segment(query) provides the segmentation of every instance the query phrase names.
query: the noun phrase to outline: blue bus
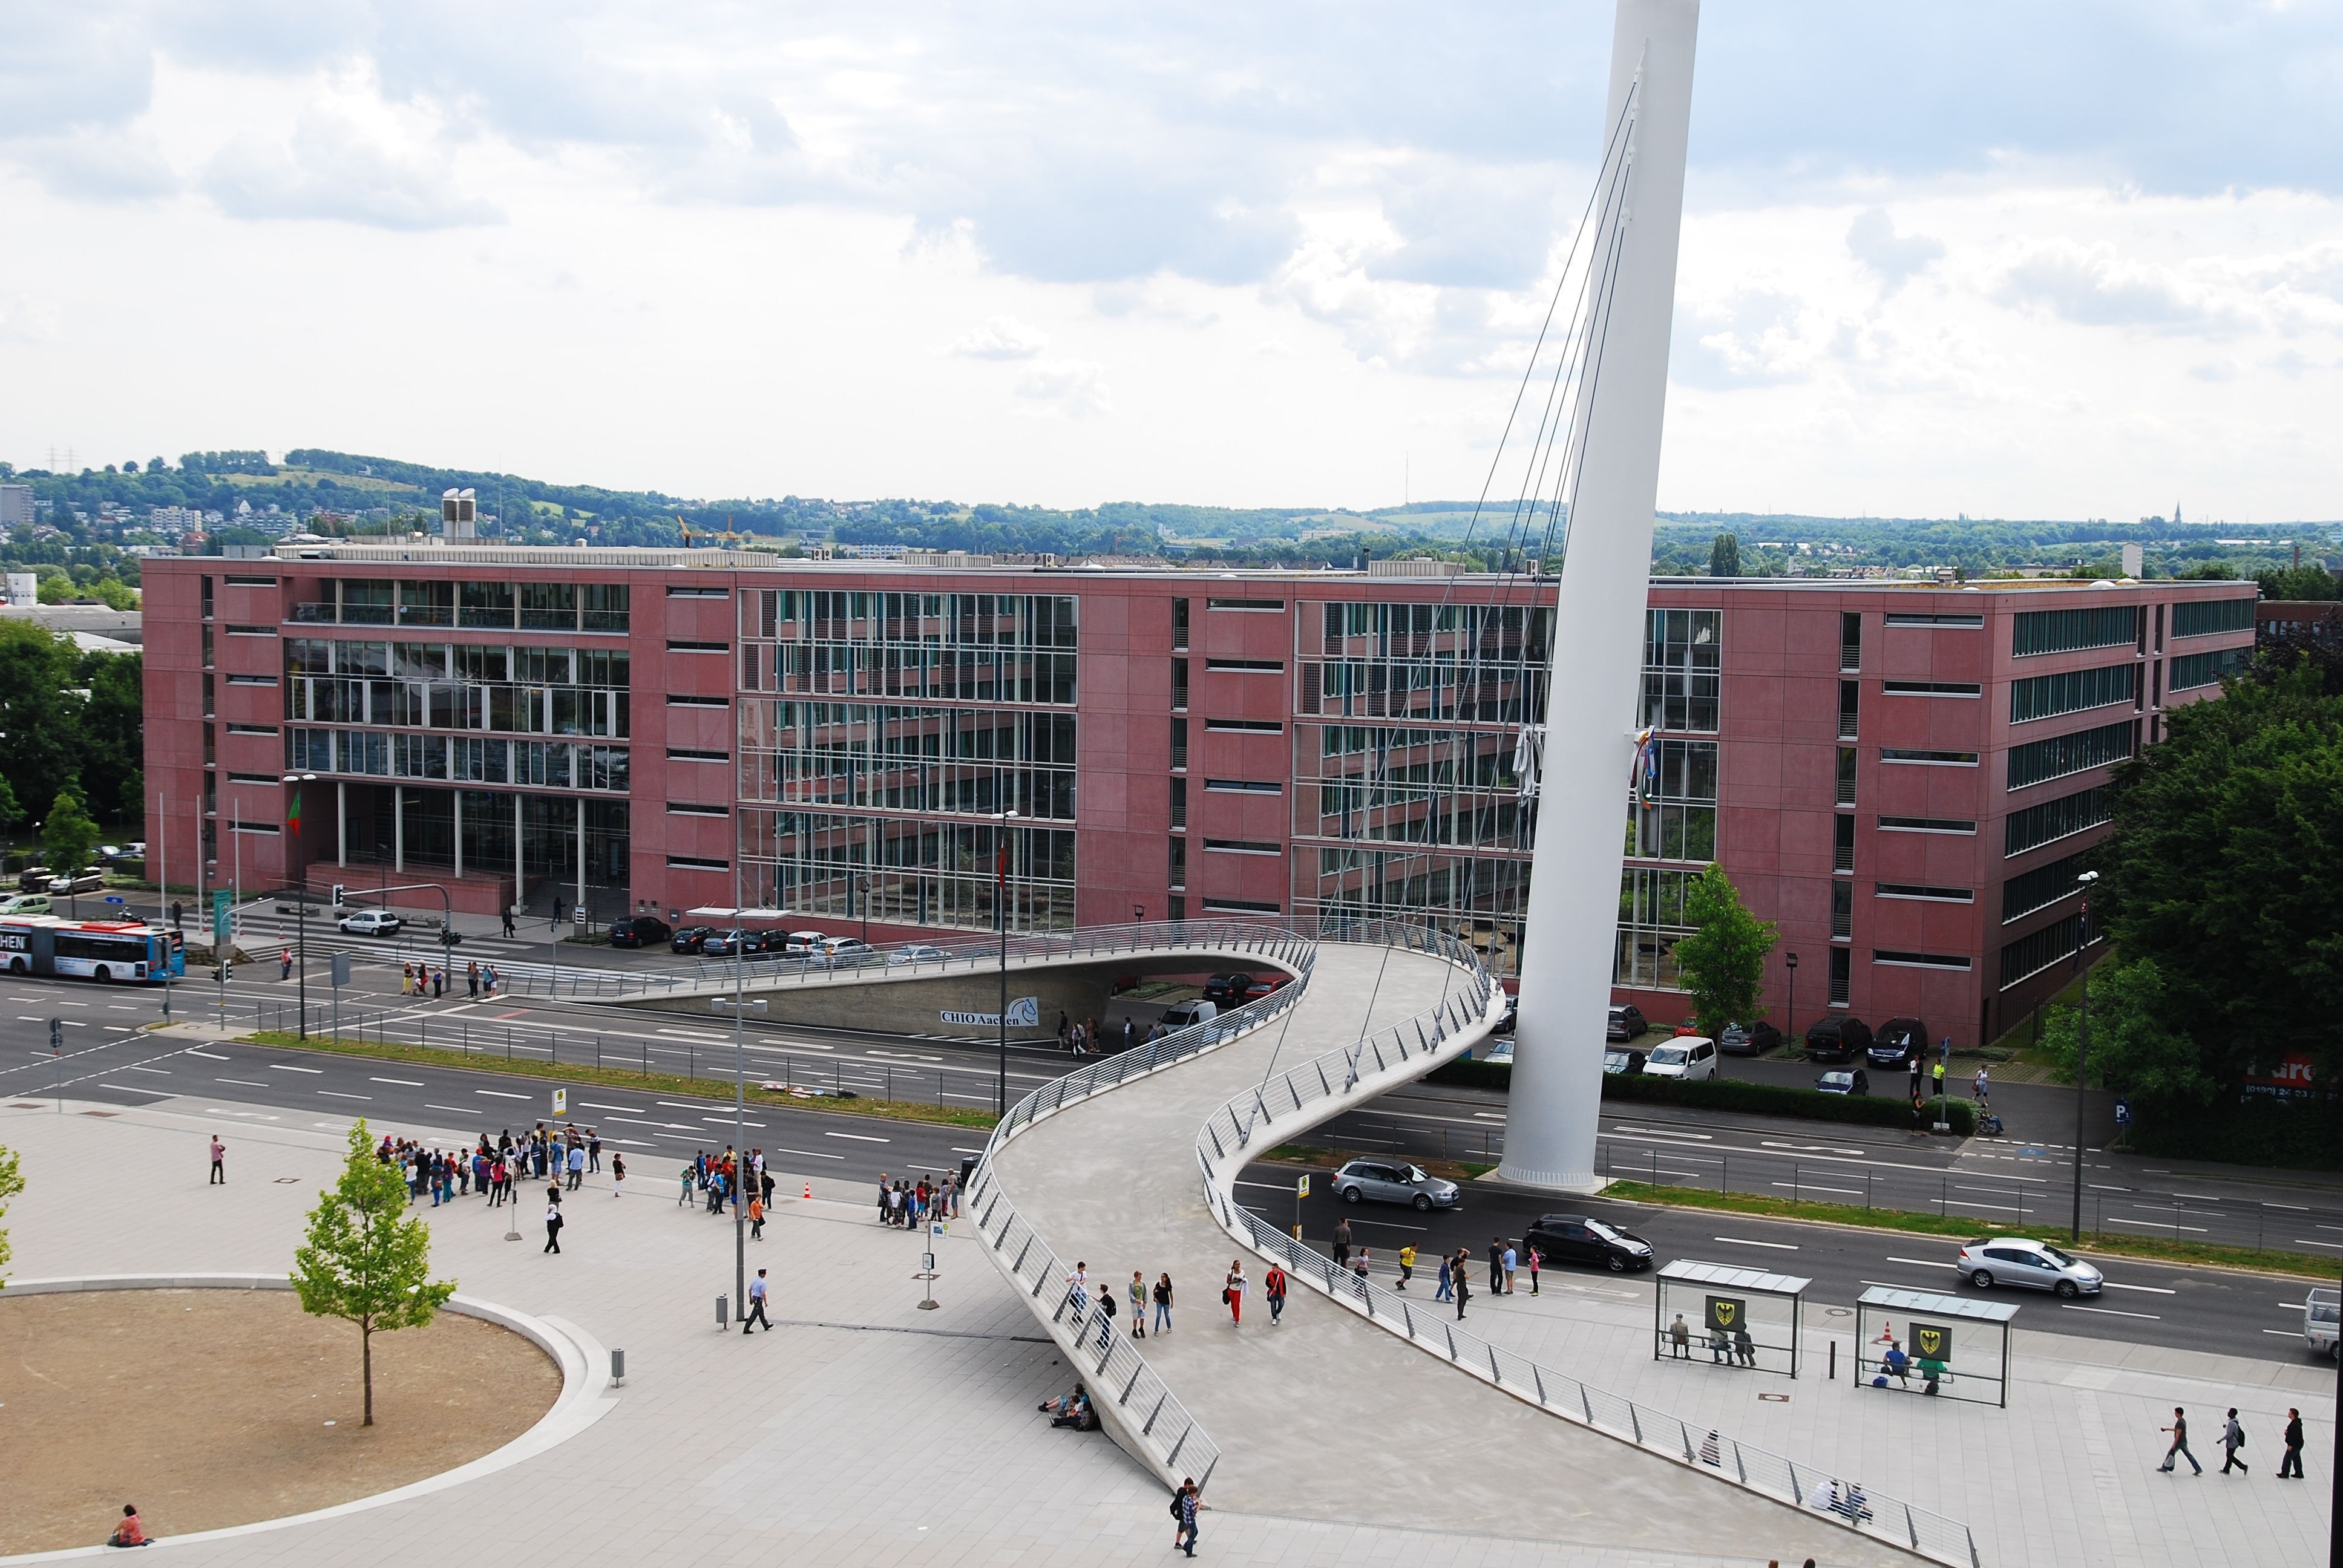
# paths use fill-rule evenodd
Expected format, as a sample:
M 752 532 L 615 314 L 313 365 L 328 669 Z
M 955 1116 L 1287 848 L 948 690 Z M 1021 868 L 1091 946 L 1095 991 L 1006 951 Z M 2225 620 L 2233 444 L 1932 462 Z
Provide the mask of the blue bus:
M 52 917 L 0 918 L 0 958 L 9 974 L 92 979 L 100 983 L 159 983 L 186 975 L 183 933 L 135 921 L 80 921 Z

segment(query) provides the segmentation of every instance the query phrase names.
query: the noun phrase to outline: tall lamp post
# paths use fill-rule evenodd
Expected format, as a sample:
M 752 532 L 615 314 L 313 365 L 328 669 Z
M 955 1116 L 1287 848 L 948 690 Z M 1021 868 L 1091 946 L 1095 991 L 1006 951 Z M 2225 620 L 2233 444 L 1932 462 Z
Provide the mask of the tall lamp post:
M 996 921 L 999 931 L 999 959 L 998 1070 L 995 1115 L 1005 1119 L 1007 1113 L 1006 1054 L 1007 980 L 1006 976 L 1007 940 L 1005 884 L 1008 852 L 1005 823 L 1014 820 L 1018 814 L 1014 809 L 990 815 L 997 825 L 994 830 L 996 867 Z
M 1785 955 L 1788 980 L 1788 1020 L 1792 1027 L 1788 1033 L 1794 1040 L 1796 1035 L 1795 1002 L 1795 975 L 1799 961 L 1798 955 L 1794 950 Z
M 297 1037 L 306 1041 L 306 923 L 308 900 L 305 868 L 300 865 L 300 843 L 302 826 L 299 785 L 316 781 L 318 776 L 314 772 L 284 774 L 282 782 L 295 789 L 287 823 L 293 829 L 286 879 L 297 889 L 297 977 L 298 1014 Z
M 2077 926 L 2075 968 L 2080 974 L 2082 990 L 2076 1070 L 2077 1099 L 2077 1131 L 2075 1139 L 2073 1201 L 2069 1241 L 2079 1245 L 2081 1207 L 2085 1184 L 2084 1154 L 2086 1107 L 2086 1067 L 2088 1040 L 2088 974 L 2084 957 L 2089 942 L 2089 889 L 2100 874 L 2096 871 L 2084 871 L 2077 879 L 2085 891 Z

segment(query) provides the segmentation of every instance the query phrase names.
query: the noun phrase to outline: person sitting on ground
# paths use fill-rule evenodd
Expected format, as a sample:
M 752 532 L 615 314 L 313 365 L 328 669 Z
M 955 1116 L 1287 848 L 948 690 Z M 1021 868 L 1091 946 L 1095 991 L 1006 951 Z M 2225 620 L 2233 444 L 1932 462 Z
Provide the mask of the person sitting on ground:
M 120 1548 L 147 1545 L 151 1543 L 146 1535 L 135 1503 L 126 1503 L 123 1508 L 124 1518 L 106 1542 L 106 1546 Z
M 1077 1383 L 1070 1392 L 1056 1399 L 1043 1401 L 1036 1408 L 1041 1412 L 1057 1417 L 1070 1413 L 1078 1401 L 1085 1398 L 1085 1392 L 1081 1384 Z

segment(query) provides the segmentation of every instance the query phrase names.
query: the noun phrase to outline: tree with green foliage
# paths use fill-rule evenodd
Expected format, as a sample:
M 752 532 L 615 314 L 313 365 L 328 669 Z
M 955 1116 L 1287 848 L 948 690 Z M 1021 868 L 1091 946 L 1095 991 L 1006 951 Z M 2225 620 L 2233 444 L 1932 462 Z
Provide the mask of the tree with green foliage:
M 365 1425 L 374 1424 L 370 1337 L 375 1333 L 426 1325 L 457 1289 L 456 1282 L 429 1280 L 429 1227 L 419 1218 L 410 1217 L 407 1184 L 398 1168 L 377 1158 L 367 1124 L 362 1117 L 349 1130 L 345 1167 L 335 1189 L 321 1192 L 319 1205 L 310 1212 L 307 1241 L 297 1252 L 291 1280 L 305 1311 L 314 1315 L 339 1317 L 357 1325 L 361 1334 Z
M 42 840 L 53 869 L 62 875 L 74 875 L 88 865 L 100 836 L 100 829 L 88 815 L 78 795 L 68 789 L 58 791 L 41 827 Z
M 1677 942 L 1674 950 L 1682 983 L 1694 1000 L 1696 1022 L 1702 1033 L 1715 1039 L 1728 1022 L 1753 1022 L 1760 1014 L 1765 959 L 1777 942 L 1777 926 L 1753 917 L 1720 865 L 1712 862 L 1686 890 L 1685 913 L 1694 932 Z
M 2106 1049 L 2110 1087 L 2131 1089 L 2116 1069 L 2136 1063 L 2143 1073 L 2137 1091 L 2198 1107 L 2236 1095 L 2249 1069 L 2285 1052 L 2307 1052 L 2321 1086 L 2343 1082 L 2343 1027 L 2332 1001 L 2343 990 L 2343 922 L 2336 919 L 2336 891 L 2343 878 L 2343 699 L 2322 690 L 2322 670 L 2307 665 L 2268 679 L 2227 681 L 2221 699 L 2184 706 L 2168 715 L 2169 738 L 2118 769 L 2112 785 L 2113 833 L 2096 853 L 2103 873 L 2093 911 L 2124 961 L 2108 981 L 2114 1008 L 2105 1027 L 2094 1008 L 2093 1055 Z
M 80 685 L 88 692 L 79 717 L 81 787 L 93 809 L 101 819 L 121 821 L 142 820 L 145 811 L 143 775 L 144 726 L 143 654 L 99 653 L 82 656 Z
M 2257 579 L 2262 599 L 2295 602 L 2334 601 L 2339 595 L 2335 575 L 2323 567 L 2313 563 L 2258 573 Z
M 1737 536 L 1730 533 L 1721 533 L 1715 536 L 1710 552 L 1709 575 L 1713 578 L 1737 578 L 1741 575 L 1739 558 L 1739 541 Z
M 0 768 L 20 802 L 37 804 L 75 783 L 80 774 L 80 722 L 83 699 L 75 693 L 80 657 L 73 643 L 25 618 L 0 619 Z
M 0 1146 L 0 1217 L 5 1217 L 6 1200 L 21 1192 L 25 1186 L 18 1154 L 5 1146 Z M 0 1289 L 5 1289 L 5 1270 L 12 1256 L 12 1252 L 7 1231 L 0 1228 Z
M 2146 1100 L 2205 1101 L 2219 1089 L 2194 1040 L 2168 1022 L 2173 1000 L 2164 973 L 2155 959 L 2098 964 L 2092 971 L 2090 1035 L 2086 1070 L 2091 1081 Z M 2042 1037 L 2045 1047 L 2069 1081 L 2073 1078 L 2080 1040 L 2080 1008 L 2060 1004 L 2044 1013 Z

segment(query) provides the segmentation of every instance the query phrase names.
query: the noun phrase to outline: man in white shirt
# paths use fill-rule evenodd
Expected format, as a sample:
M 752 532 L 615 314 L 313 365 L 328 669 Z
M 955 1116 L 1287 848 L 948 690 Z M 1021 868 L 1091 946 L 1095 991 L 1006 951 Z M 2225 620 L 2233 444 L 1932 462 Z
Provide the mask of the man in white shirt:
M 749 1285 L 749 1311 L 743 1320 L 743 1334 L 749 1334 L 760 1322 L 769 1333 L 772 1326 L 767 1315 L 768 1285 L 766 1270 L 761 1267 Z

